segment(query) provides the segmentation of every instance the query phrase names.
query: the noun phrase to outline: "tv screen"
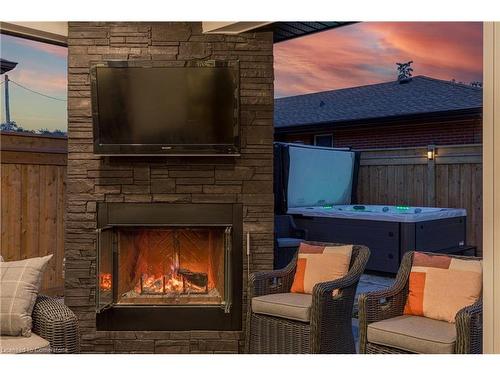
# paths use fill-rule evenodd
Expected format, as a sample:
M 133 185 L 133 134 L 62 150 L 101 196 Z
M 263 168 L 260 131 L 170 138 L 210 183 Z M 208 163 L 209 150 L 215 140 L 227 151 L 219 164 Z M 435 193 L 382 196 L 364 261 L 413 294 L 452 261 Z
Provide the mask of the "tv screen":
M 180 67 L 141 67 L 119 66 L 97 66 L 93 72 L 92 95 L 94 126 L 94 151 L 99 154 L 236 154 L 239 150 L 238 121 L 238 71 L 234 67 L 224 66 Z

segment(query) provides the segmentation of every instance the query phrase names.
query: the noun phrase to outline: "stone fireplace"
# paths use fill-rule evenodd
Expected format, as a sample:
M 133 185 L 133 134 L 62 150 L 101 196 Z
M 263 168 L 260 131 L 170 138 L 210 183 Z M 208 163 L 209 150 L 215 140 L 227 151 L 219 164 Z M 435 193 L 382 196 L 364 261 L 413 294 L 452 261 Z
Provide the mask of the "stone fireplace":
M 241 330 L 242 264 L 242 204 L 100 203 L 98 208 L 97 287 L 96 291 L 97 309 L 97 329 L 102 330 L 168 330 L 177 331 L 187 329 L 222 329 Z
M 272 174 L 273 106 L 273 46 L 271 33 L 248 33 L 237 35 L 204 35 L 200 23 L 168 22 L 135 23 L 123 22 L 70 22 L 68 42 L 68 138 L 67 203 L 65 238 L 65 302 L 79 318 L 83 352 L 139 353 L 236 353 L 242 350 L 246 304 L 246 285 L 248 272 L 271 269 L 273 261 L 273 197 Z M 204 60 L 238 61 L 240 69 L 240 157 L 99 157 L 93 153 L 92 112 L 90 96 L 90 66 L 110 60 L 149 60 L 153 66 L 184 66 Z

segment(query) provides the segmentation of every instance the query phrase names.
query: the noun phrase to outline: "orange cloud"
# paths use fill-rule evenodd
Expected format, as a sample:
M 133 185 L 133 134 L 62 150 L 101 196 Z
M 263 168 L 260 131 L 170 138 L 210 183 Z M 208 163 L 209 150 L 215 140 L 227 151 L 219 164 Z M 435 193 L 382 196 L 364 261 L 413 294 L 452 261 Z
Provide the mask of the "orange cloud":
M 431 23 L 427 22 L 399 23 L 375 23 L 367 22 L 352 25 L 277 44 L 274 51 L 275 65 L 275 95 L 279 97 L 362 85 L 396 79 L 396 62 L 414 60 L 415 75 L 426 75 L 443 79 L 455 79 L 466 82 L 482 79 L 482 27 L 480 23 Z

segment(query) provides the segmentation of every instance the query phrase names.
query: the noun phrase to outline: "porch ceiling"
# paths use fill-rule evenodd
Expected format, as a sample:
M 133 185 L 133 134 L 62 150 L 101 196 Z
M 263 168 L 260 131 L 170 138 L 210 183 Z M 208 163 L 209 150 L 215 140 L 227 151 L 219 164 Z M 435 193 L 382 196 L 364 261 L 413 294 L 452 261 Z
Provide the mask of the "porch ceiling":
M 308 35 L 314 33 L 344 26 L 351 24 L 356 22 L 340 22 L 334 21 L 332 22 L 275 22 L 267 26 L 271 28 L 274 34 L 273 39 L 275 44 L 277 43 L 295 38 Z
M 314 22 L 203 22 L 203 29 L 204 33 L 236 34 L 249 31 L 271 31 L 274 33 L 273 40 L 277 43 L 299 37 L 326 30 L 348 25 L 356 22 L 347 22 L 334 21 L 328 22 L 316 21 Z M 13 23 L 0 22 L 0 28 L 3 32 L 15 35 L 28 37 L 58 44 L 66 44 L 67 40 L 67 22 L 19 22 Z
M 351 24 L 356 22 L 342 22 L 338 21 L 324 22 L 317 21 L 313 22 L 203 22 L 203 27 L 204 33 L 211 33 L 234 34 L 251 31 L 270 31 L 274 34 L 273 39 L 275 44 L 276 43 L 284 41 L 318 32 Z

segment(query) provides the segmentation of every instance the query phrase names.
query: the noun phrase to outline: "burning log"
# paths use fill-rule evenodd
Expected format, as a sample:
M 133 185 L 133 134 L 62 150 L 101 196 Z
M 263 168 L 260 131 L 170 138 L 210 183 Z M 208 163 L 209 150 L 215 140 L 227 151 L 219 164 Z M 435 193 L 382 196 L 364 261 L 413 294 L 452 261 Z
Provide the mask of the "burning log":
M 183 281 L 186 281 L 193 285 L 198 287 L 204 289 L 206 294 L 208 291 L 208 277 L 207 273 L 199 272 L 194 272 L 187 269 L 182 269 L 182 268 L 177 271 L 179 275 L 181 275 L 183 279 Z
M 137 293 L 146 295 L 151 294 L 157 295 L 157 294 L 180 293 L 187 294 L 191 293 L 206 294 L 208 293 L 208 273 L 194 272 L 187 269 L 178 269 L 174 274 L 167 276 L 168 275 L 159 276 L 143 274 L 137 287 L 135 288 Z

